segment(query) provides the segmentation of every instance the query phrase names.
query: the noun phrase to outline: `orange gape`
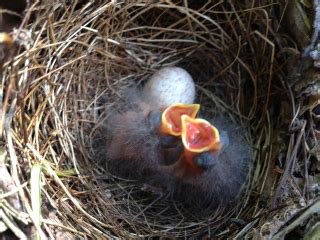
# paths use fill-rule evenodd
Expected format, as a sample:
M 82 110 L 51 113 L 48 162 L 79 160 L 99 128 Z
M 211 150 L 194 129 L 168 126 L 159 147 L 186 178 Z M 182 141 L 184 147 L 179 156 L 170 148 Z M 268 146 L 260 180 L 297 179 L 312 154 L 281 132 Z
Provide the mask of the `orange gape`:
M 219 150 L 221 147 L 219 133 L 218 129 L 216 128 L 207 121 L 199 118 L 195 119 L 191 118 L 186 115 L 181 116 L 182 134 L 182 141 L 186 149 L 191 152 L 196 153 L 201 153 L 207 151 L 215 150 Z
M 212 125 L 207 121 L 203 119 L 193 119 L 186 115 L 181 116 L 182 136 L 182 140 L 184 147 L 184 154 L 185 158 L 189 165 L 190 165 L 196 170 L 197 168 L 192 161 L 195 156 L 200 154 L 204 152 L 219 151 L 222 147 L 220 142 L 219 131 Z
M 220 140 L 219 132 L 216 127 L 215 127 L 207 121 L 196 117 L 200 107 L 200 104 L 174 104 L 165 109 L 162 114 L 161 123 L 161 133 L 166 135 L 181 136 L 182 141 L 184 148 L 183 152 L 176 163 L 172 166 L 176 175 L 181 177 L 188 176 L 192 176 L 195 174 L 201 174 L 203 171 L 193 161 L 196 156 L 202 153 L 208 152 L 211 154 L 217 153 L 222 147 Z
M 200 106 L 199 104 L 182 104 L 178 103 L 170 106 L 166 108 L 162 114 L 161 125 L 161 133 L 176 136 L 180 136 L 182 131 L 181 120 L 182 115 L 186 115 L 194 119 L 199 110 Z

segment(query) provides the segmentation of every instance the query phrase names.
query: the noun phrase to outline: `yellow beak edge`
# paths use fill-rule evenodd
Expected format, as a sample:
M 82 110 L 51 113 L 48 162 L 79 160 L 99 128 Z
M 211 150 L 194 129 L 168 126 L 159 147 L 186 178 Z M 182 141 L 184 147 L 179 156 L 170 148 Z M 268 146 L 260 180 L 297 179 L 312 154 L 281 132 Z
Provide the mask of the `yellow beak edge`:
M 208 151 L 216 150 L 220 150 L 222 146 L 220 142 L 220 138 L 218 129 L 212 125 L 207 121 L 203 119 L 195 119 L 190 117 L 186 115 L 181 116 L 182 134 L 182 140 L 185 150 L 192 153 L 200 153 Z
M 182 116 L 186 115 L 187 116 L 191 118 L 195 118 L 199 110 L 200 106 L 199 104 L 183 104 L 179 103 L 170 106 L 164 110 L 162 114 L 161 125 L 161 133 L 176 136 L 181 136 L 182 130 L 181 122 Z

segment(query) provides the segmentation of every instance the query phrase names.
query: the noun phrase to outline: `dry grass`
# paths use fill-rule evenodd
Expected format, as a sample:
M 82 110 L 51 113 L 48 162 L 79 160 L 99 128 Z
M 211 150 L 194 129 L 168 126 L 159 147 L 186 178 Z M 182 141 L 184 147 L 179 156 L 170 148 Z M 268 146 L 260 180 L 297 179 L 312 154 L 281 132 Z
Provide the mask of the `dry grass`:
M 285 79 L 285 54 L 279 50 L 292 44 L 288 38 L 280 38 L 279 30 L 281 26 L 285 1 L 268 0 L 262 1 L 240 1 L 234 6 L 230 0 L 213 3 L 198 1 L 185 1 L 154 3 L 143 1 L 135 3 L 125 3 L 121 1 L 75 1 L 71 4 L 61 1 L 53 6 L 36 4 L 32 5 L 16 38 L 20 39 L 19 44 L 19 54 L 7 64 L 3 76 L 5 95 L 3 107 L 6 113 L 3 138 L 8 150 L 8 163 L 14 186 L 20 186 L 11 196 L 22 200 L 21 213 L 27 212 L 26 223 L 33 222 L 40 237 L 45 234 L 53 238 L 68 235 L 93 238 L 123 237 L 130 238 L 159 236 L 166 237 L 215 236 L 221 238 L 228 236 L 244 236 L 254 228 L 259 228 L 270 210 L 281 172 L 275 171 L 278 157 L 286 148 L 288 123 L 294 116 L 292 93 Z M 196 217 L 170 200 L 141 191 L 142 184 L 111 176 L 99 165 L 91 145 L 97 130 L 107 115 L 109 109 L 119 97 L 119 91 L 129 86 L 140 85 L 155 71 L 162 66 L 182 66 L 193 75 L 197 84 L 198 100 L 208 114 L 223 112 L 247 129 L 247 139 L 251 146 L 254 166 L 247 188 L 241 202 L 228 214 L 221 215 L 219 211 L 211 213 L 202 218 Z M 36 199 L 41 189 L 42 212 L 37 214 L 31 200 Z M 294 134 L 289 145 L 288 156 L 294 147 Z M 35 181 L 30 182 L 30 172 L 35 172 Z M 38 187 L 29 186 L 36 183 Z

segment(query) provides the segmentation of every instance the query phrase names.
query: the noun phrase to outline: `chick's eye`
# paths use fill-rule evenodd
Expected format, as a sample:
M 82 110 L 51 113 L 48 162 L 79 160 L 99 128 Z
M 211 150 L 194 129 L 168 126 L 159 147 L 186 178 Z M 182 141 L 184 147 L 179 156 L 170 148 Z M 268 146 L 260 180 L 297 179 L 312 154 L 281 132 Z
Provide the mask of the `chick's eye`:
M 165 148 L 170 148 L 177 147 L 179 144 L 179 139 L 177 137 L 173 136 L 162 136 L 160 142 L 162 147 Z
M 160 129 L 161 125 L 161 121 L 162 113 L 159 111 L 154 111 L 150 113 L 148 117 L 149 122 L 153 129 L 157 130 L 156 131 Z
M 204 152 L 194 157 L 193 161 L 200 169 L 205 170 L 211 169 L 215 164 L 217 159 L 216 160 L 217 156 L 216 155 L 208 152 Z

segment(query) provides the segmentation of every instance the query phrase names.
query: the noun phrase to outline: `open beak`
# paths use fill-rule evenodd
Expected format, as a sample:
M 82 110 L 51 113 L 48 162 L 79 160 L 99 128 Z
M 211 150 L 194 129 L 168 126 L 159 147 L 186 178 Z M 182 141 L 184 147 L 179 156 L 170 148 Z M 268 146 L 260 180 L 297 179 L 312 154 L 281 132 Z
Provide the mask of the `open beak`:
M 219 132 L 217 128 L 212 125 L 207 121 L 203 119 L 195 119 L 190 117 L 186 115 L 181 116 L 182 136 L 182 140 L 184 147 L 184 153 L 187 160 L 191 163 L 194 156 L 205 152 L 212 151 L 219 151 L 222 147 L 220 140 Z
M 161 133 L 176 136 L 180 136 L 182 132 L 182 124 L 181 120 L 183 116 L 187 116 L 193 120 L 196 116 L 199 110 L 200 106 L 199 104 L 182 104 L 178 103 L 170 106 L 164 110 L 162 114 L 161 125 Z

